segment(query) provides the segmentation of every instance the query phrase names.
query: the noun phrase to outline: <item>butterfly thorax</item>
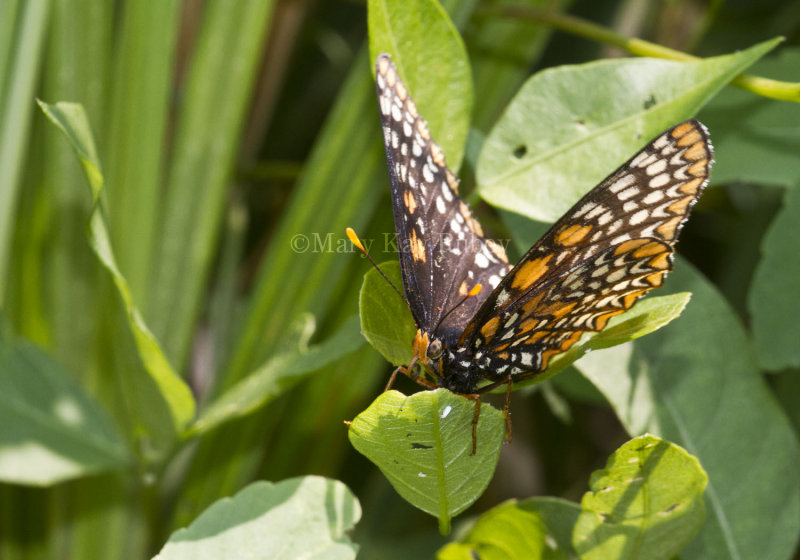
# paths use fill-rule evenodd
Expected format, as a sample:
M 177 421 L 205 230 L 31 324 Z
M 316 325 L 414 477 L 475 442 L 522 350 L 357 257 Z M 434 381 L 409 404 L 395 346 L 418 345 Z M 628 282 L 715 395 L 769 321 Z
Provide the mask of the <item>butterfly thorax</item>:
M 485 375 L 475 363 L 468 347 L 455 345 L 451 346 L 443 339 L 418 329 L 412 346 L 414 358 L 414 362 L 419 364 L 424 371 L 432 375 L 436 384 L 456 393 L 469 394 L 475 393 L 478 383 Z

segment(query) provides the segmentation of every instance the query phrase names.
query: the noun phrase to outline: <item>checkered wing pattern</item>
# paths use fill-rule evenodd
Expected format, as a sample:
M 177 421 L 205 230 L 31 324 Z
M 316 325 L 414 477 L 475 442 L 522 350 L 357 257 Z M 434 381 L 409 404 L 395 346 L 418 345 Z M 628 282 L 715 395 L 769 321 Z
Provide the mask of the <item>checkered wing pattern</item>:
M 458 180 L 447 167 L 442 150 L 432 139 L 426 123 L 420 116 L 413 101 L 388 55 L 380 55 L 376 65 L 376 85 L 388 167 L 395 224 L 405 293 L 418 327 L 426 332 L 436 331 L 446 343 L 454 343 L 492 289 L 498 285 L 508 269 L 508 262 L 503 248 L 483 237 L 482 229 L 458 194 Z M 483 286 L 482 292 L 456 306 L 477 283 Z
M 488 297 L 465 330 L 459 342 L 460 354 L 470 354 L 476 366 L 491 380 L 510 376 L 515 380 L 529 377 L 545 370 L 551 357 L 570 348 L 584 332 L 602 330 L 610 317 L 629 309 L 641 295 L 661 284 L 665 275 L 672 267 L 672 254 L 681 228 L 708 180 L 712 151 L 706 129 L 698 121 L 689 120 L 664 132 L 585 196 L 570 210 L 537 242 Z

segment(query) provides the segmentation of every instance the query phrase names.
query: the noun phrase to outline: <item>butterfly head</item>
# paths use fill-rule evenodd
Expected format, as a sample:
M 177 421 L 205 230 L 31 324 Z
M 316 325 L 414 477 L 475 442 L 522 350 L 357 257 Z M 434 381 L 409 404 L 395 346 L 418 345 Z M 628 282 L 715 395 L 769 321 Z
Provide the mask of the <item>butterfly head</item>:
M 469 356 L 463 355 L 467 348 L 450 348 L 446 341 L 419 329 L 413 341 L 413 362 L 421 365 L 423 369 L 433 375 L 437 384 L 453 392 L 469 394 L 474 392 L 477 380 L 476 368 Z

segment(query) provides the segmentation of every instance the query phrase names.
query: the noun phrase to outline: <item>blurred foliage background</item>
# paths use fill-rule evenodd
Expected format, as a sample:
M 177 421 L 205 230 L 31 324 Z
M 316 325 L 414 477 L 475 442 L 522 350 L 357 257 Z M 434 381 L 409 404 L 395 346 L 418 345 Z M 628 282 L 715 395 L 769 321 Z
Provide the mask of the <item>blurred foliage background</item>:
M 375 243 L 371 251 L 378 262 L 395 257 L 383 240 L 394 231 L 366 38 L 366 5 L 357 1 L 282 0 L 117 2 L 65 0 L 3 0 L 0 6 L 0 289 L 5 353 L 11 339 L 31 342 L 100 404 L 126 441 L 132 458 L 125 469 L 90 469 L 61 480 L 28 484 L 4 474 L 0 488 L 0 556 L 4 558 L 146 558 L 156 552 L 173 530 L 189 523 L 204 507 L 257 479 L 274 480 L 314 473 L 341 479 L 355 491 L 365 512 L 356 534 L 364 558 L 425 558 L 445 542 L 432 520 L 404 503 L 375 468 L 348 445 L 343 420 L 354 418 L 382 389 L 391 367 L 367 345 L 280 387 L 264 407 L 195 438 L 181 440 L 119 312 L 119 296 L 86 240 L 92 201 L 81 168 L 61 134 L 37 111 L 34 99 L 81 102 L 89 115 L 106 183 L 102 205 L 118 265 L 138 309 L 175 370 L 188 382 L 201 408 L 269 360 L 308 342 L 311 313 L 315 327 L 312 343 L 330 338 L 358 312 L 358 292 L 368 265 L 344 239 L 347 225 Z M 746 329 L 768 389 L 796 431 L 800 423 L 800 328 L 789 310 L 800 309 L 800 203 L 800 105 L 766 99 L 728 87 L 698 115 L 710 129 L 718 158 L 710 186 L 682 235 L 678 251 L 710 280 Z M 504 448 L 496 477 L 473 514 L 508 498 L 545 494 L 579 500 L 589 475 L 629 436 L 600 393 L 572 368 L 538 391 L 514 394 L 514 443 Z M 792 0 L 722 1 L 533 0 L 519 4 L 564 11 L 609 28 L 700 56 L 724 54 L 782 34 L 786 42 L 751 70 L 754 75 L 800 81 L 800 4 Z M 522 82 L 538 69 L 624 55 L 617 49 L 518 19 L 493 16 L 484 10 L 497 2 L 443 1 L 464 39 L 473 69 L 475 107 L 462 176 L 464 192 L 471 192 L 476 150 Z M 501 237 L 509 237 L 509 220 L 472 196 L 482 222 Z M 19 435 L 5 423 L 2 445 L 12 447 Z M 754 506 L 753 516 L 770 523 L 774 509 Z M 417 389 L 403 380 L 398 387 L 406 393 Z M 798 481 L 774 480 L 795 489 Z

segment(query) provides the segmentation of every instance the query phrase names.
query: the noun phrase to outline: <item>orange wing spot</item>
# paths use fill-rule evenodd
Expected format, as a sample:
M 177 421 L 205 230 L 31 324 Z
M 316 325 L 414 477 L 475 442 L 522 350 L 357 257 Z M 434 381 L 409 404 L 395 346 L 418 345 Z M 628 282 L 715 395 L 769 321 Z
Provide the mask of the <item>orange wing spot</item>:
M 646 276 L 646 281 L 654 287 L 659 287 L 662 285 L 664 277 L 664 272 L 654 273 Z
M 679 216 L 664 223 L 658 227 L 656 231 L 665 239 L 673 239 L 675 235 L 677 227 L 680 223 L 683 217 Z
M 428 333 L 424 333 L 418 329 L 412 344 L 412 349 L 413 355 L 419 361 L 426 364 L 430 361 L 427 355 L 427 351 L 429 344 L 429 338 Z
M 708 154 L 706 150 L 705 143 L 701 141 L 694 143 L 684 154 L 684 157 L 689 160 L 698 160 L 702 158 L 706 158 Z
M 487 239 L 486 242 L 488 246 L 494 255 L 499 259 L 504 262 L 509 262 L 505 251 L 503 247 L 491 239 Z
M 698 177 L 681 185 L 678 190 L 683 193 L 689 195 L 696 196 L 697 192 L 703 181 L 703 177 Z
M 623 242 L 617 246 L 614 252 L 614 256 L 619 256 L 636 250 L 649 243 L 646 239 L 634 239 Z
M 496 355 L 502 360 L 508 360 L 509 356 L 509 353 L 507 352 L 501 352 Z
M 681 124 L 674 129 L 671 134 L 673 138 L 678 139 L 682 137 L 692 130 L 695 130 L 694 124 L 687 122 Z
M 408 113 L 415 119 L 418 117 L 418 113 L 415 104 L 411 98 L 408 98 L 406 102 L 406 108 Z
M 538 325 L 540 321 L 532 318 L 528 318 L 520 324 L 519 329 L 521 333 L 525 333 L 530 331 L 534 329 Z
M 426 262 L 426 257 L 424 245 L 422 241 L 417 236 L 415 230 L 412 230 L 411 235 L 409 241 L 413 259 L 418 262 Z
M 409 190 L 406 190 L 403 195 L 404 203 L 409 213 L 413 214 L 417 206 L 413 193 Z
M 387 83 L 390 87 L 394 87 L 395 84 L 397 80 L 397 76 L 395 70 L 391 67 L 390 66 L 386 72 L 385 70 L 385 74 L 387 82 Z
M 563 246 L 571 246 L 575 245 L 581 241 L 593 230 L 592 226 L 586 225 L 574 224 L 562 227 L 559 231 L 555 233 L 555 242 Z
M 676 214 L 685 214 L 690 203 L 694 198 L 694 196 L 688 196 L 671 204 L 667 209 Z
M 552 315 L 555 320 L 560 319 L 570 313 L 576 306 L 578 302 L 573 302 L 566 304 L 560 303 L 556 303 L 549 306 L 542 312 L 545 314 Z
M 407 90 L 402 82 L 399 82 L 396 87 L 395 89 L 398 96 L 404 102 L 408 94 Z
M 567 350 L 580 338 L 582 331 L 574 331 L 568 339 L 561 343 L 560 347 L 549 349 L 542 353 L 542 364 L 541 369 L 542 371 L 546 370 L 549 364 L 549 361 L 552 356 L 562 353 Z
M 694 163 L 688 170 L 689 174 L 690 174 L 696 177 L 705 177 L 707 174 L 707 167 L 708 159 L 701 159 Z
M 455 193 L 458 194 L 459 181 L 455 175 L 446 167 L 446 177 L 448 184 Z
M 542 330 L 544 331 L 539 331 L 534 333 L 526 339 L 525 344 L 531 344 L 536 342 L 540 340 L 546 336 L 550 332 Z
M 502 351 L 507 349 L 510 345 L 510 343 L 507 343 L 495 348 L 495 351 Z
M 630 309 L 640 296 L 644 294 L 646 290 L 635 291 L 624 296 L 623 305 L 625 309 Z
M 657 255 L 664 251 L 663 244 L 653 242 L 649 242 L 637 249 L 633 253 L 634 258 L 641 258 L 649 256 Z
M 553 255 L 551 254 L 527 262 L 520 266 L 514 274 L 512 281 L 512 288 L 522 290 L 527 290 L 550 269 L 547 264 Z
M 523 314 L 533 314 L 537 309 L 541 303 L 545 293 L 539 293 L 522 306 Z
M 622 310 L 617 310 L 598 316 L 595 320 L 594 324 L 597 331 L 604 329 L 608 322 L 610 318 L 623 312 Z M 624 299 L 627 301 L 628 296 Z
M 431 152 L 432 158 L 435 163 L 440 166 L 445 166 L 445 161 L 443 153 L 441 149 L 438 145 L 434 143 L 435 144 L 431 144 Z
M 424 140 L 430 140 L 430 134 L 424 121 L 419 119 L 417 122 L 417 130 Z
M 389 62 L 387 58 L 383 57 L 382 56 L 379 60 L 379 64 L 378 69 L 379 71 L 382 75 L 386 75 L 388 67 L 389 67 Z
M 499 316 L 495 316 L 490 320 L 486 322 L 480 330 L 481 334 L 488 343 L 494 336 L 499 326 L 500 321 Z
M 702 137 L 699 132 L 696 128 L 692 128 L 692 130 L 688 132 L 679 139 L 678 138 L 677 145 L 683 147 L 690 146 L 698 142 L 702 142 Z
M 669 258 L 671 254 L 671 251 L 664 251 L 652 259 L 647 263 L 651 267 L 660 270 L 668 270 L 670 267 L 670 263 Z

